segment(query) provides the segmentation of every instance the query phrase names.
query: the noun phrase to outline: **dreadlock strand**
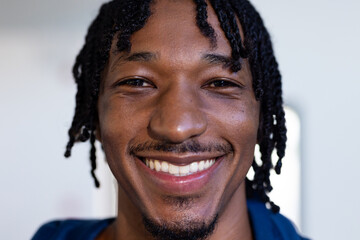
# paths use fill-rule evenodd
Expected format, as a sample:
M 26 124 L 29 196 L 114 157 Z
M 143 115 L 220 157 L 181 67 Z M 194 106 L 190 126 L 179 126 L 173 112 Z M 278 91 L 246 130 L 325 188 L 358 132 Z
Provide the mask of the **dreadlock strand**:
M 96 165 L 96 152 L 95 141 L 96 137 L 95 136 L 94 131 L 91 132 L 90 143 L 91 148 L 90 152 L 91 170 L 91 176 L 93 177 L 95 186 L 98 188 L 100 187 L 100 184 L 96 176 L 95 171 L 97 166 Z
M 228 16 L 229 22 L 230 27 L 233 34 L 233 37 L 235 42 L 239 49 L 239 51 L 235 52 L 234 53 L 234 59 L 246 58 L 249 56 L 248 55 L 243 45 L 242 38 L 240 34 L 240 31 L 237 20 L 236 15 L 232 6 L 229 1 L 224 1 L 224 5 L 226 14 Z
M 231 70 L 234 72 L 241 70 L 241 65 L 239 60 L 240 56 L 239 51 L 240 51 L 240 47 L 237 43 L 237 41 L 231 28 L 229 16 L 226 13 L 226 9 L 225 11 L 224 7 L 226 4 L 222 1 L 214 0 L 210 0 L 211 5 L 212 5 L 220 23 L 220 27 L 221 27 L 231 47 L 232 51 L 231 56 L 232 54 L 232 63 Z
M 211 47 L 214 48 L 216 47 L 216 37 L 215 32 L 211 25 L 207 22 L 208 15 L 207 14 L 207 6 L 208 6 L 205 0 L 194 0 L 194 1 L 196 5 L 196 9 L 197 13 L 196 18 L 196 23 L 200 30 L 202 34 L 206 37 L 210 39 Z

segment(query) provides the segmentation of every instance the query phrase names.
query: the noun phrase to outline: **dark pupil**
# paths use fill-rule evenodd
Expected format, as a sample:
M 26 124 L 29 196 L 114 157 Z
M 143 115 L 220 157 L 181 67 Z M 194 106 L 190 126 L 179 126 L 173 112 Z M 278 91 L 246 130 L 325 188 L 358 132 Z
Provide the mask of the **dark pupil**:
M 213 83 L 215 87 L 222 87 L 230 85 L 229 84 L 229 83 L 223 80 L 218 80 Z
M 140 79 L 131 79 L 127 81 L 127 84 L 134 86 L 142 86 L 144 81 Z

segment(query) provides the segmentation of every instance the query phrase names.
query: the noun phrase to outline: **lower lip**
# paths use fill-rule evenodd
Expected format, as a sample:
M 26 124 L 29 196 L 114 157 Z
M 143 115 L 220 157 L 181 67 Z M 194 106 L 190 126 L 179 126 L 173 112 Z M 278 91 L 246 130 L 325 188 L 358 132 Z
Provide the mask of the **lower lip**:
M 218 158 L 212 166 L 207 169 L 200 172 L 185 176 L 175 176 L 162 172 L 158 172 L 147 167 L 141 160 L 137 158 L 136 164 L 140 167 L 139 168 L 145 172 L 145 177 L 149 179 L 151 183 L 155 184 L 156 188 L 164 192 L 170 193 L 176 195 L 182 195 L 186 194 L 197 193 L 207 185 L 213 177 L 223 160 L 224 156 Z

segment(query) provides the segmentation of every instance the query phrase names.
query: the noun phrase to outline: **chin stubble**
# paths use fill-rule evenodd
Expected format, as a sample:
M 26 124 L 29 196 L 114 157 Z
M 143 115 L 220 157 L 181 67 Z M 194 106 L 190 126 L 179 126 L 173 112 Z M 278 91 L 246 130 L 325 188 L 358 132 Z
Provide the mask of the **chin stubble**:
M 184 196 L 186 197 L 180 196 L 175 197 L 173 196 L 163 196 L 163 198 L 162 198 L 164 202 L 165 203 L 171 206 L 176 210 L 178 209 L 179 211 L 184 210 L 190 209 L 195 201 L 201 197 L 200 195 L 196 195 L 191 197 Z
M 213 232 L 215 228 L 218 219 L 218 215 L 215 215 L 208 223 L 201 221 L 192 220 L 184 219 L 179 221 L 175 221 L 170 223 L 157 223 L 150 218 L 143 216 L 143 222 L 146 230 L 157 240 L 206 240 Z

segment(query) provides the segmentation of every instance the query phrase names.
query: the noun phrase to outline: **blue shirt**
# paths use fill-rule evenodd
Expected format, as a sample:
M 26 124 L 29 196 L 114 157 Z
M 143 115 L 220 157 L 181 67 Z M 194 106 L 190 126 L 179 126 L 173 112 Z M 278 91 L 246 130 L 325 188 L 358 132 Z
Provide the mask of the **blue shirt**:
M 247 200 L 248 209 L 255 240 L 306 240 L 306 238 L 301 237 L 297 232 L 292 222 L 282 215 L 278 213 L 273 213 L 265 207 L 264 203 L 254 200 Z M 96 220 L 73 220 L 53 221 L 43 225 L 35 234 L 32 240 L 93 240 L 108 226 L 113 222 L 115 218 L 108 218 L 110 219 Z

